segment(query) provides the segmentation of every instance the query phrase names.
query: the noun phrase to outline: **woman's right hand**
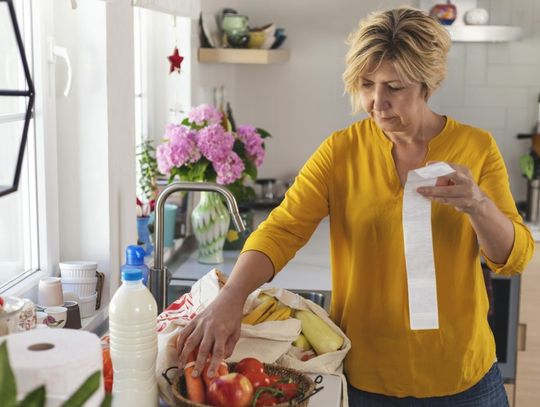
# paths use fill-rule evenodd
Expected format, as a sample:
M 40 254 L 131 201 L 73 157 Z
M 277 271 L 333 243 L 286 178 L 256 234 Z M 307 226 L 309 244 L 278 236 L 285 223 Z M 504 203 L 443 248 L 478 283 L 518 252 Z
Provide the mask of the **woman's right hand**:
M 193 376 L 199 376 L 210 353 L 212 357 L 209 365 L 208 376 L 213 377 L 220 363 L 231 355 L 240 336 L 240 331 L 243 307 L 245 299 L 224 287 L 213 302 L 203 311 L 194 318 L 181 332 L 177 340 L 178 364 L 179 370 L 183 369 L 188 360 L 189 356 L 195 348 L 199 348 Z

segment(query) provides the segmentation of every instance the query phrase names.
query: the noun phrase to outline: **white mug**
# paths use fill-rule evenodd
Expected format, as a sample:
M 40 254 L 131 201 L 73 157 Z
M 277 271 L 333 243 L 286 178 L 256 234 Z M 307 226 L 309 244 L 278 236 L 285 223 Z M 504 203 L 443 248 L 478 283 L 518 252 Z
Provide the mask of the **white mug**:
M 59 277 L 45 277 L 40 280 L 38 287 L 38 304 L 45 307 L 52 306 L 62 306 L 64 302 L 61 280 Z
M 47 313 L 46 313 L 42 311 L 37 311 L 36 314 L 37 324 L 44 324 L 46 323 Z
M 45 322 L 46 325 L 52 328 L 62 328 L 65 326 L 67 318 L 67 308 L 62 306 L 56 306 L 52 307 L 47 307 L 44 311 L 47 315 Z

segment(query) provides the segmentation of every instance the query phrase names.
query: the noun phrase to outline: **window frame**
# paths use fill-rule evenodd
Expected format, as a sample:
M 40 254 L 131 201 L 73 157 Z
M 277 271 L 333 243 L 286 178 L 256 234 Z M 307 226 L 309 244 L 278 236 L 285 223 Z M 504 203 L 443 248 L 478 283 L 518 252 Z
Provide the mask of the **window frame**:
M 0 286 L 0 295 L 25 297 L 37 301 L 37 287 L 40 279 L 45 276 L 54 275 L 54 265 L 58 263 L 58 215 L 56 170 L 57 166 L 55 108 L 54 81 L 49 74 L 47 42 L 43 40 L 52 34 L 52 13 L 43 2 L 29 2 L 22 0 L 14 0 L 14 4 L 36 93 L 34 108 L 30 125 L 24 159 L 24 168 L 19 189 L 16 193 L 22 194 L 23 212 L 28 215 L 23 216 L 23 227 L 29 230 L 29 241 L 24 242 L 25 252 L 31 251 L 31 260 L 29 269 L 22 271 L 15 277 Z

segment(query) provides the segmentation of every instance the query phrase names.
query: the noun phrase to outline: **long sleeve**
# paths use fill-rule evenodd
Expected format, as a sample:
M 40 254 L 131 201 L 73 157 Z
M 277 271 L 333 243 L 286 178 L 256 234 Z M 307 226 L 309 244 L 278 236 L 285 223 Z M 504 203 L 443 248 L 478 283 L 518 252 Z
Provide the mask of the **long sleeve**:
M 479 186 L 490 198 L 497 206 L 512 222 L 515 234 L 513 247 L 509 257 L 505 264 L 501 264 L 493 263 L 483 252 L 482 254 L 487 264 L 493 272 L 504 275 L 510 275 L 522 272 L 532 257 L 534 250 L 534 241 L 529 230 L 525 225 L 521 217 L 518 213 L 513 198 L 511 194 L 507 172 L 503 159 L 498 148 L 492 138 L 491 144 L 483 166 Z

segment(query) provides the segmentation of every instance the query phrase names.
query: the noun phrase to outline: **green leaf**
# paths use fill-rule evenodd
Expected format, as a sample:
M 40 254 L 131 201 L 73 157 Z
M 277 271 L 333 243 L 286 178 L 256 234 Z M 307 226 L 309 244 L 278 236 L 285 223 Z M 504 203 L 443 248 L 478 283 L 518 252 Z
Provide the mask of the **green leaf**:
M 255 165 L 255 164 L 248 160 L 247 159 L 244 163 L 245 165 L 245 172 L 254 182 L 257 178 L 257 168 Z
M 16 405 L 17 390 L 16 386 L 15 377 L 12 370 L 10 365 L 7 347 L 7 341 L 4 341 L 0 346 L 0 399 L 2 402 L 2 406 L 7 407 L 15 407 Z
M 62 407 L 82 407 L 87 400 L 92 396 L 99 387 L 101 382 L 101 372 L 102 371 L 98 370 L 88 377 L 86 380 L 79 388 L 67 401 L 62 404 Z
M 46 390 L 44 385 L 43 385 L 28 393 L 26 396 L 18 405 L 18 407 L 43 407 L 45 404 Z
M 106 393 L 104 398 L 100 406 L 101 407 L 111 407 L 112 403 L 112 394 L 108 393 Z
M 189 126 L 191 125 L 190 121 L 188 117 L 184 118 L 182 122 L 180 123 L 185 126 Z
M 190 166 L 188 174 L 188 179 L 191 181 L 199 181 L 204 179 L 204 175 L 206 170 L 210 163 L 206 160 L 202 160 L 197 162 Z
M 520 167 L 524 175 L 530 180 L 533 178 L 534 174 L 534 161 L 533 157 L 529 154 L 528 154 L 521 156 L 519 160 Z
M 257 133 L 264 139 L 264 138 L 268 138 L 272 137 L 270 133 L 265 130 L 261 128 L 256 128 Z
M 247 158 L 247 156 L 245 150 L 245 145 L 241 141 L 237 139 L 234 143 L 233 146 L 233 151 L 239 155 L 239 157 L 243 159 L 243 160 Z

